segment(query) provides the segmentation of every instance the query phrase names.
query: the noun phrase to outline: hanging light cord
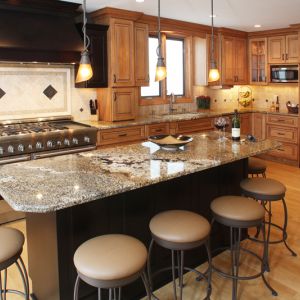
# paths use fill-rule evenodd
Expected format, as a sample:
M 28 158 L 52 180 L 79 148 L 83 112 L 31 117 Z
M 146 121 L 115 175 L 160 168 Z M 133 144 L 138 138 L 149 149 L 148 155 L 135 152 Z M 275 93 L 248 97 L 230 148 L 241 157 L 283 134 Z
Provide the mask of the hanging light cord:
M 158 46 L 156 52 L 157 52 L 157 56 L 160 58 L 162 56 L 161 53 L 161 31 L 160 16 L 160 0 L 158 0 Z
M 212 23 L 211 44 L 211 61 L 214 61 L 214 13 L 213 4 L 213 0 L 211 0 L 211 16 L 212 20 L 211 25 Z
M 82 30 L 84 37 L 84 51 L 88 51 L 88 48 L 90 44 L 90 39 L 86 33 L 86 26 L 87 22 L 86 11 L 86 0 L 83 0 L 83 25 Z

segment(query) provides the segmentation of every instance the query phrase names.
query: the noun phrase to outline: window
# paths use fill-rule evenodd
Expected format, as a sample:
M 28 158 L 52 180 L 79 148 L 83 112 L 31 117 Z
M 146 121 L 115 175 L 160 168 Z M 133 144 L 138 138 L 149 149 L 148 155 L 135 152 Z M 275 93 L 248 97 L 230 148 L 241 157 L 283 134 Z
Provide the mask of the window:
M 176 98 L 178 102 L 191 102 L 189 92 L 191 88 L 189 86 L 191 82 L 190 79 L 190 59 L 191 55 L 188 54 L 189 60 L 186 60 L 185 51 L 191 51 L 191 38 L 187 37 L 186 38 L 166 36 L 165 34 L 162 34 L 162 46 L 163 56 L 165 59 L 167 70 L 167 78 L 164 80 L 159 82 L 155 82 L 155 75 L 157 60 L 157 55 L 158 37 L 149 37 L 149 75 L 150 77 L 149 86 L 145 87 L 141 87 L 141 104 L 147 105 L 165 103 L 168 101 L 167 97 L 172 93 L 180 97 Z
M 166 81 L 167 95 L 173 93 L 178 96 L 184 96 L 184 40 L 178 39 L 166 38 L 166 56 L 167 76 Z

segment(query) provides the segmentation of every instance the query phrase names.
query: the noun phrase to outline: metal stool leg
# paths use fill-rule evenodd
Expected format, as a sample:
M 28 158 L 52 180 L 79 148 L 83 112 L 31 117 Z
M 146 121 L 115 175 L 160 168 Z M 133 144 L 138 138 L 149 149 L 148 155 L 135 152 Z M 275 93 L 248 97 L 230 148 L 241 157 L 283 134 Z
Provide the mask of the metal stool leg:
M 78 300 L 78 292 L 80 280 L 80 278 L 78 275 L 75 282 L 74 291 L 74 300 Z
M 205 299 L 203 300 L 209 300 L 211 295 L 211 284 L 212 266 L 212 261 L 210 245 L 210 240 L 209 238 L 205 244 L 206 249 L 208 258 L 208 262 L 207 277 L 208 277 L 207 281 L 208 286 L 207 287 L 207 294 Z
M 232 274 L 233 278 L 232 287 L 232 300 L 236 300 L 237 298 L 237 291 L 238 279 L 235 277 L 238 277 L 239 265 L 240 248 L 241 230 L 240 228 L 232 228 L 231 226 L 230 230 L 231 240 L 231 247 L 232 267 Z
M 174 300 L 178 299 L 177 298 L 176 285 L 176 281 L 175 266 L 175 259 L 174 255 L 175 256 L 174 252 L 176 251 L 172 250 L 171 249 L 172 255 L 172 272 L 173 286 L 174 296 L 173 294 Z
M 111 288 L 109 290 L 109 300 L 113 300 L 112 296 L 113 294 L 113 292 Z
M 184 262 L 184 251 L 180 251 L 180 275 L 179 279 L 180 289 L 180 298 L 178 299 L 182 300 L 183 294 L 183 278 Z
M 3 296 L 4 300 L 6 300 L 7 290 L 7 269 L 5 269 L 4 272 L 4 285 L 3 289 L 4 293 Z
M 150 243 L 148 251 L 147 268 L 148 277 L 150 289 L 151 292 L 153 292 L 153 285 L 151 271 L 151 254 L 154 242 L 153 238 Z
M 297 256 L 297 255 L 288 245 L 286 241 L 287 237 L 287 231 L 288 215 L 287 207 L 284 197 L 282 200 L 284 211 L 284 218 L 283 235 L 283 241 L 286 247 L 290 252 L 293 256 Z
M 98 300 L 101 300 L 102 296 L 101 288 L 98 288 Z
M 146 291 L 148 300 L 151 300 L 151 292 L 149 286 L 149 282 L 146 275 L 145 271 L 143 271 L 143 273 L 141 275 L 142 280 L 144 284 Z M 121 299 L 120 297 L 120 293 L 119 296 L 119 300 Z
M 29 282 L 27 270 L 23 261 L 21 257 L 20 256 L 19 260 L 21 264 L 22 270 L 23 268 L 23 273 L 25 278 L 26 286 L 26 299 L 30 300 L 29 299 L 30 292 L 29 289 Z
M 2 279 L 1 270 L 0 272 L 0 300 L 3 300 L 2 295 Z

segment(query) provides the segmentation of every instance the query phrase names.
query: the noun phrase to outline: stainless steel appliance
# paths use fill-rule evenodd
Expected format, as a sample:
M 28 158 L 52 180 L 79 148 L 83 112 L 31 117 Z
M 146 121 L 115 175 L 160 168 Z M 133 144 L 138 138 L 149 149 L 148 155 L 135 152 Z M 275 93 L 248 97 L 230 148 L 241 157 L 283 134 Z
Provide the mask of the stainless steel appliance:
M 0 123 L 0 165 L 8 163 L 25 161 L 34 159 L 38 159 L 48 157 L 65 154 L 81 152 L 82 151 L 92 150 L 96 148 L 97 129 L 87 125 L 75 122 L 70 119 L 41 119 L 37 120 L 1 121 Z
M 298 74 L 299 70 L 298 65 L 271 65 L 270 68 L 271 78 L 271 82 L 278 83 L 298 82 Z

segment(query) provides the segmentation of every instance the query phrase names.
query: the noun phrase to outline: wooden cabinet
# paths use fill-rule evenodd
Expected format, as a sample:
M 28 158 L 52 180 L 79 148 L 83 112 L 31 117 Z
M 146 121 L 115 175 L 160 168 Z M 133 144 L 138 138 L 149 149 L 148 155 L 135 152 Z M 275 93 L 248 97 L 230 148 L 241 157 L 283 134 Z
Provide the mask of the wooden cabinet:
M 93 88 L 108 87 L 108 74 L 107 51 L 107 34 L 108 26 L 105 25 L 89 24 L 86 25 L 87 34 L 90 39 L 89 54 L 93 71 L 93 76 L 90 80 L 83 82 L 75 83 L 75 88 Z M 77 29 L 81 31 L 82 25 L 83 24 L 79 24 Z M 75 71 L 75 76 L 77 75 L 78 67 L 76 64 Z
M 148 26 L 147 24 L 139 23 L 135 23 L 134 26 L 134 33 L 135 55 L 135 85 L 138 86 L 148 86 L 150 78 L 149 77 L 149 56 L 148 43 L 149 33 Z
M 279 63 L 298 63 L 299 59 L 299 46 L 298 35 L 296 34 L 290 34 L 292 35 L 268 37 L 268 61 L 270 64 Z
M 180 121 L 175 123 L 171 123 L 170 128 L 170 133 L 173 134 L 184 134 L 204 131 L 213 130 L 213 122 L 212 118 L 202 118 L 204 119 L 199 119 L 184 121 Z
M 267 39 L 265 38 L 258 38 L 256 39 L 250 39 L 249 42 L 249 62 L 250 80 L 250 84 L 258 85 L 263 84 L 261 85 L 266 85 L 267 83 Z
M 111 18 L 110 21 L 109 35 L 110 49 L 110 54 L 109 66 L 110 79 L 109 77 L 111 87 L 127 87 L 135 85 L 134 72 L 134 25 L 133 21 L 127 21 L 129 20 Z
M 262 140 L 265 139 L 266 134 L 265 133 L 265 126 L 266 118 L 264 113 L 253 113 L 252 116 L 252 133 L 256 139 Z
M 98 133 L 97 145 L 100 146 L 108 145 L 125 143 L 139 141 L 139 140 L 143 140 L 145 137 L 145 127 L 146 126 L 143 125 L 139 126 L 132 126 L 128 127 L 111 129 L 99 130 Z
M 252 122 L 251 113 L 242 113 L 244 114 L 240 114 L 241 126 L 241 134 L 248 135 L 252 133 Z
M 98 99 L 100 106 L 99 112 L 101 120 L 112 121 L 119 121 L 130 120 L 135 118 L 136 111 L 137 95 L 137 88 L 131 87 L 127 88 L 115 88 L 99 89 L 97 95 L 98 95 Z
M 169 123 L 159 123 L 155 124 L 145 125 L 145 135 L 146 137 L 154 135 L 167 134 L 171 133 L 170 132 Z
M 224 36 L 222 39 L 222 73 L 221 71 L 222 79 L 222 83 L 226 85 L 247 84 L 247 40 L 245 39 L 234 37 Z

